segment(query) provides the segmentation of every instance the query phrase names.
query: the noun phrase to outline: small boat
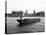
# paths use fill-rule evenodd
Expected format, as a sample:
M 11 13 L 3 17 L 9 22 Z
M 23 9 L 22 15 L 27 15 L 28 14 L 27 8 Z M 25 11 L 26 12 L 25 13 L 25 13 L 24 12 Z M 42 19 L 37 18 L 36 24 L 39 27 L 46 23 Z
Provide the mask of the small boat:
M 28 19 L 23 19 L 22 21 L 22 17 L 20 20 L 16 20 L 19 22 L 19 26 L 21 26 L 32 25 L 38 22 L 40 22 L 40 18 Z

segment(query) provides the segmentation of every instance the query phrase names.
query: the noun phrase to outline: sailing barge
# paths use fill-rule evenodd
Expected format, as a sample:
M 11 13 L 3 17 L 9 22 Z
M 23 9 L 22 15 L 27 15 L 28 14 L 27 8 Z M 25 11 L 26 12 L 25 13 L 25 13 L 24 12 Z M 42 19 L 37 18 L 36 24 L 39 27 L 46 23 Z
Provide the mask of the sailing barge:
M 20 20 L 16 20 L 19 22 L 19 26 L 21 26 L 30 25 L 28 24 L 32 25 L 38 22 L 40 22 L 40 18 L 28 19 L 22 19 L 22 17 L 20 17 Z

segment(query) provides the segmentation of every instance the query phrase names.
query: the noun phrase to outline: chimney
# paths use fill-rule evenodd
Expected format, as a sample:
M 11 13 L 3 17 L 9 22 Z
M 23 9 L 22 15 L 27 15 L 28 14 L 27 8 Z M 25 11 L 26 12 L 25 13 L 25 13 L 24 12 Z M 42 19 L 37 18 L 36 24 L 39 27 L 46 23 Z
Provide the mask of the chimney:
M 25 16 L 27 16 L 28 12 L 28 10 L 26 10 Z
M 28 10 L 26 10 L 26 15 L 28 12 Z
M 35 11 L 34 9 L 34 13 L 35 15 Z

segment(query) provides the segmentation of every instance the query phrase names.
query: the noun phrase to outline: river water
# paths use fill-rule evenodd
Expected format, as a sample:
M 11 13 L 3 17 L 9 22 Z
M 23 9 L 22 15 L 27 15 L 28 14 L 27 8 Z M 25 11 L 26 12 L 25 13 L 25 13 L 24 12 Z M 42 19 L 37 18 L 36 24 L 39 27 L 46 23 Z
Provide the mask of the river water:
M 32 25 L 21 27 L 17 27 L 19 24 L 20 23 L 15 20 L 20 19 L 20 17 L 7 17 L 7 32 L 10 33 L 22 32 L 25 32 L 23 31 L 28 32 L 33 32 L 44 31 L 45 19 L 45 17 L 22 17 L 22 19 L 29 19 L 40 18 L 41 20 L 41 21 L 31 26 Z

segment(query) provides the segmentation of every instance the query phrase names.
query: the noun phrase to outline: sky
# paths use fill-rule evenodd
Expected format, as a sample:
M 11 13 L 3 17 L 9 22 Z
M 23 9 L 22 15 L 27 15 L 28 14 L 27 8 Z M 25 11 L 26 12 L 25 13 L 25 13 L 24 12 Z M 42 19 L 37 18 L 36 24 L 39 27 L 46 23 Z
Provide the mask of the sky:
M 16 11 L 21 11 L 26 12 L 27 9 L 28 11 L 28 13 L 33 13 L 33 9 L 34 10 L 37 12 L 41 11 L 45 11 L 46 7 L 46 1 L 44 0 L 7 0 L 7 13 L 11 13 L 13 10 Z

